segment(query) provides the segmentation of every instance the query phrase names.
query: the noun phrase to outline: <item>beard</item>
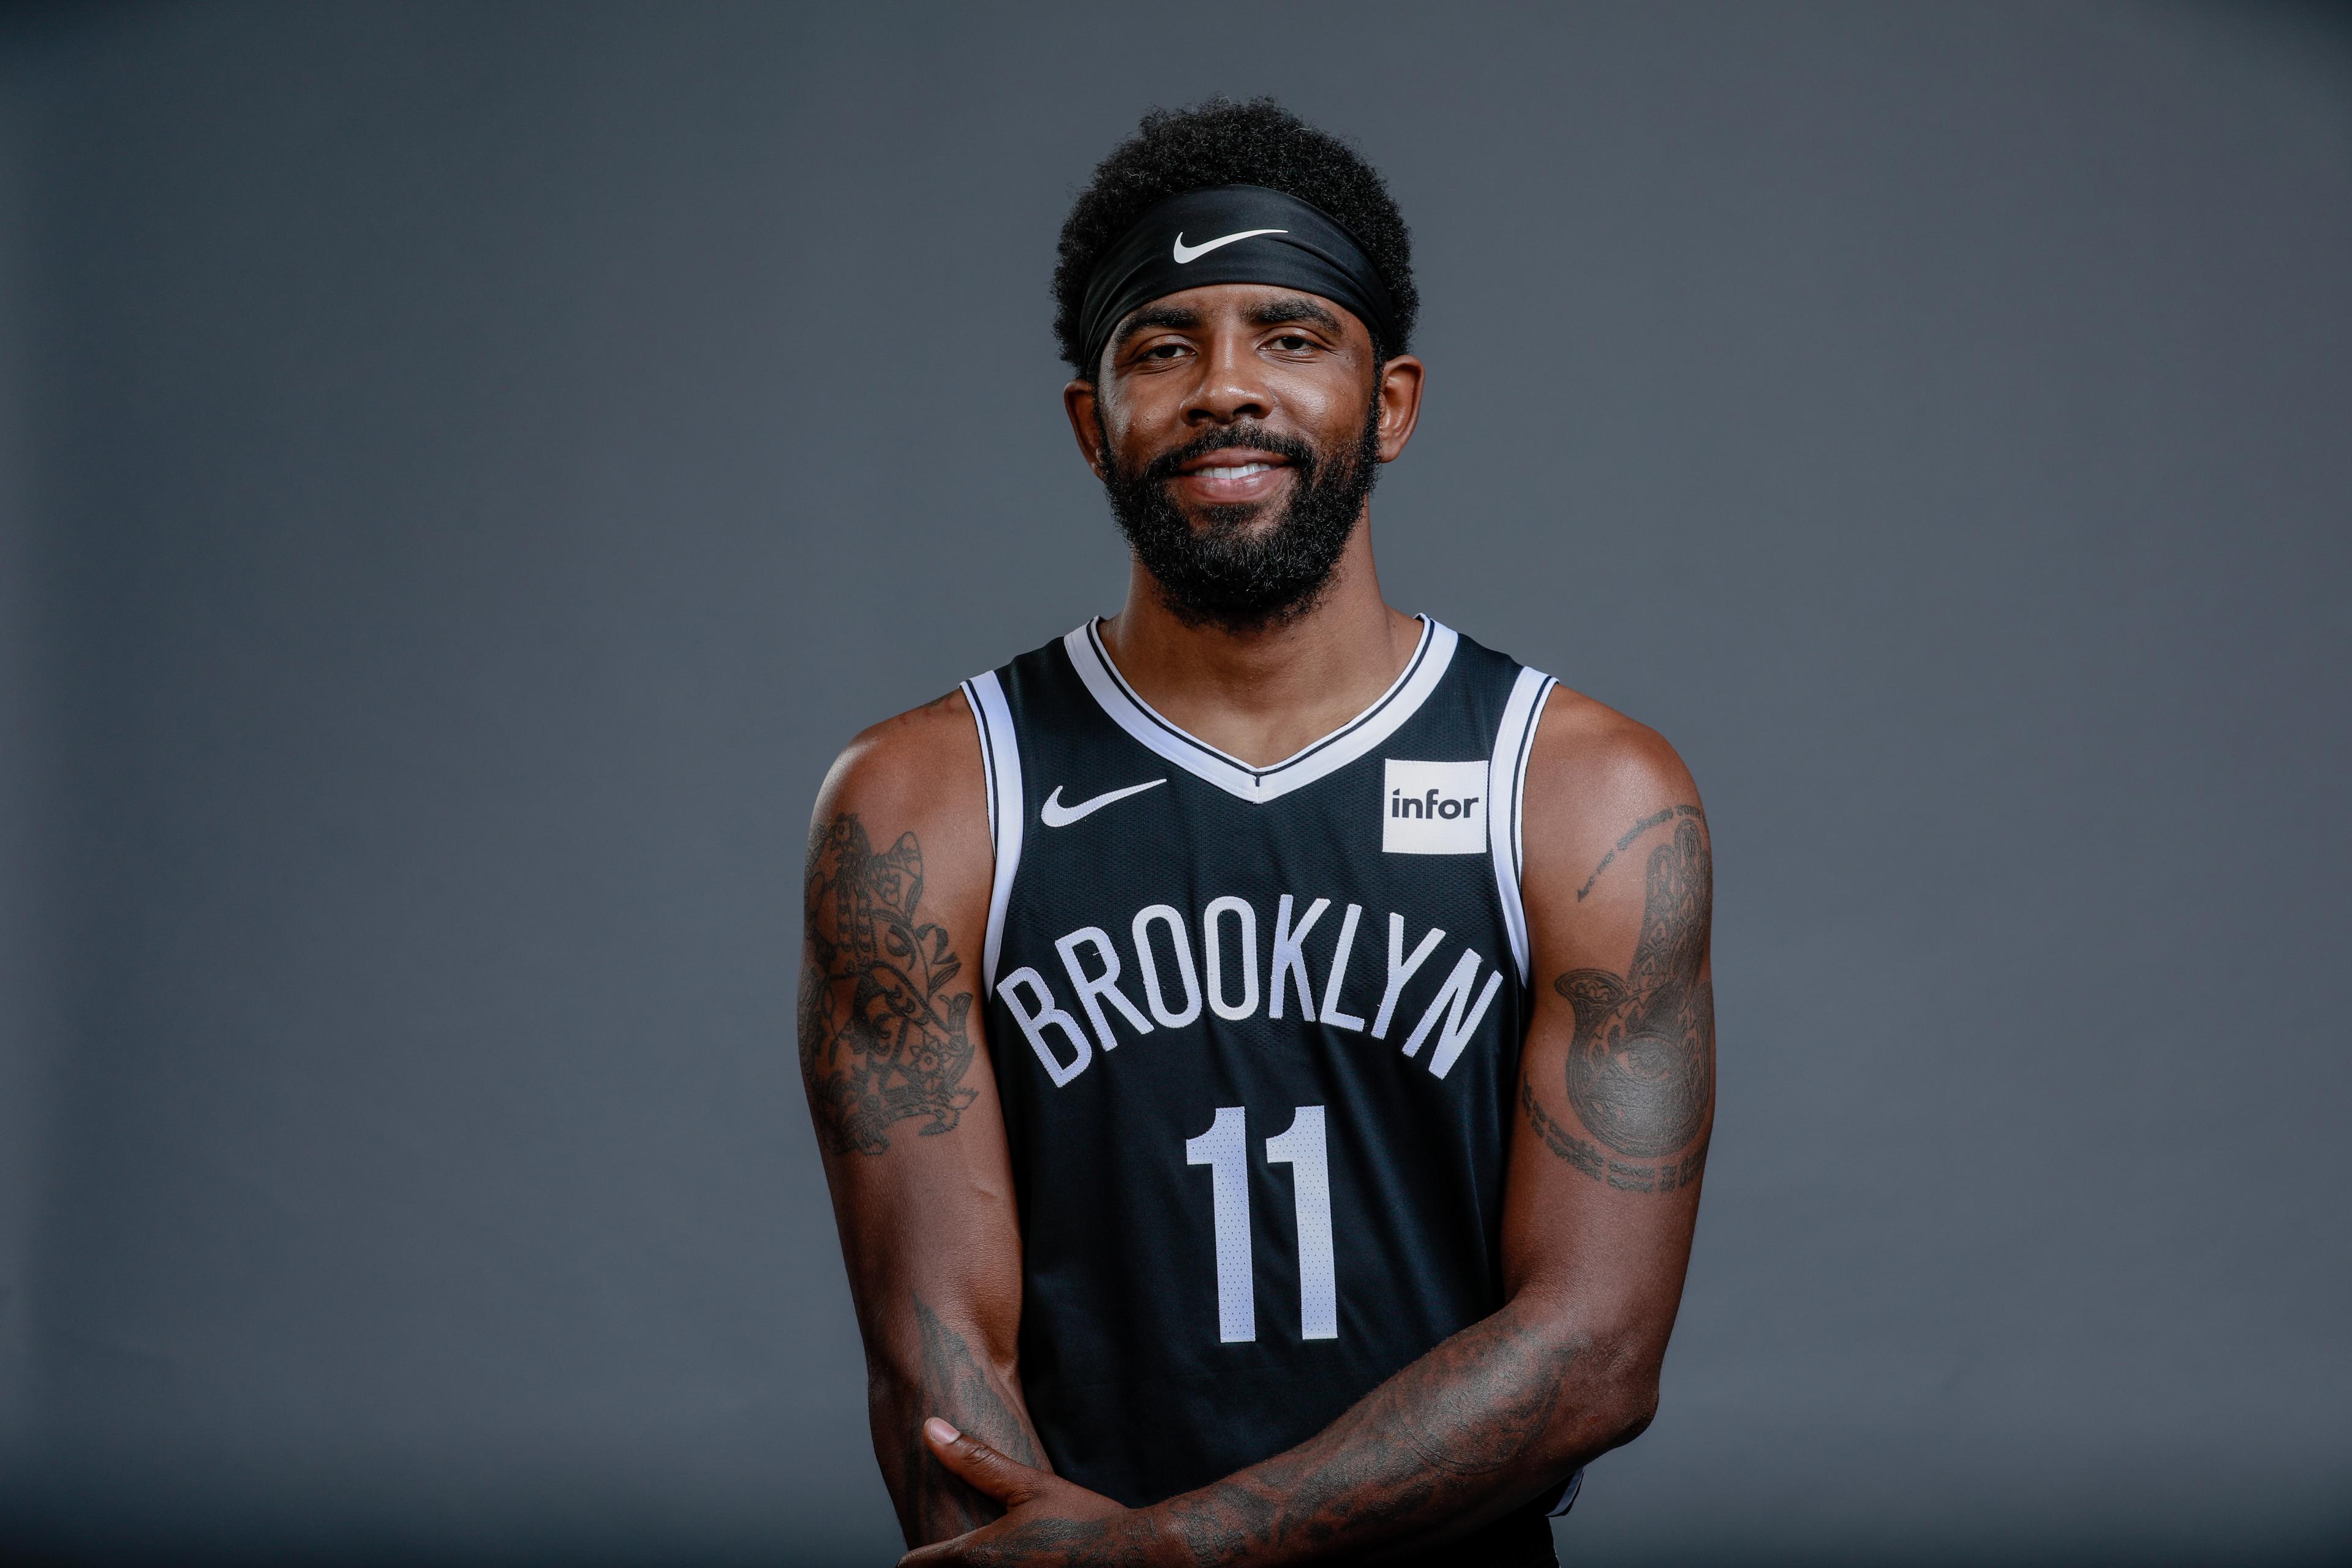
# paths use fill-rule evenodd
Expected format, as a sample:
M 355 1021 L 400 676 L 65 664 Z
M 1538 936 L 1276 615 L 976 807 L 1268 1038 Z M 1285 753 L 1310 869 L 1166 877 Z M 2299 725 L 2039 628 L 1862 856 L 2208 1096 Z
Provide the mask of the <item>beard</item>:
M 1352 448 L 1323 453 L 1304 440 L 1247 424 L 1216 429 L 1132 472 L 1121 469 L 1106 447 L 1101 456 L 1110 509 L 1136 559 L 1152 577 L 1168 609 L 1187 626 L 1211 626 L 1235 634 L 1287 625 L 1311 611 L 1326 594 L 1378 474 L 1378 402 L 1374 401 Z M 1204 507 L 1196 521 L 1175 502 L 1170 485 L 1184 464 L 1212 453 L 1235 447 L 1255 447 L 1285 458 L 1295 474 L 1287 500 Z M 1280 504 L 1279 514 L 1262 523 L 1265 512 Z

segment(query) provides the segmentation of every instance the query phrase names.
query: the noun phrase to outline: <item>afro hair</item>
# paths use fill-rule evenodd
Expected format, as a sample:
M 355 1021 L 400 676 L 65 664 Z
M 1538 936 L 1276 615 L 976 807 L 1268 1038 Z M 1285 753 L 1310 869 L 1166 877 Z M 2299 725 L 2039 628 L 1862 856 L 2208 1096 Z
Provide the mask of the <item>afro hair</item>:
M 1078 194 L 1061 231 L 1053 289 L 1056 308 L 1054 326 L 1062 356 L 1081 378 L 1092 378 L 1096 368 L 1085 363 L 1079 319 L 1087 281 L 1103 252 L 1150 208 L 1164 199 L 1193 190 L 1227 184 L 1251 184 L 1274 189 L 1311 204 L 1349 231 L 1378 270 L 1394 302 L 1397 342 L 1374 343 L 1382 360 L 1407 351 L 1419 302 L 1412 274 L 1409 230 L 1381 174 L 1346 142 L 1301 121 L 1269 97 L 1239 102 L 1218 96 L 1189 109 L 1147 112 L 1136 132 L 1097 165 L 1089 184 Z

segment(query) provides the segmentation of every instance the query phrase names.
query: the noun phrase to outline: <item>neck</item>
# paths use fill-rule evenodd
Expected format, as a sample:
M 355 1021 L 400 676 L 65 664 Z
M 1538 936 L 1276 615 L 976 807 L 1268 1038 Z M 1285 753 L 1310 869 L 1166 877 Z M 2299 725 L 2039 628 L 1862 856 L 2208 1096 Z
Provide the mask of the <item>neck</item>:
M 1256 767 L 1279 762 L 1346 723 L 1378 700 L 1402 670 L 1421 636 L 1421 624 L 1383 602 L 1373 566 L 1368 511 L 1359 520 L 1326 594 L 1311 612 L 1278 626 L 1242 631 L 1186 624 L 1168 609 L 1152 577 L 1134 564 L 1125 606 L 1101 627 L 1104 644 L 1126 681 L 1157 711 L 1200 739 Z

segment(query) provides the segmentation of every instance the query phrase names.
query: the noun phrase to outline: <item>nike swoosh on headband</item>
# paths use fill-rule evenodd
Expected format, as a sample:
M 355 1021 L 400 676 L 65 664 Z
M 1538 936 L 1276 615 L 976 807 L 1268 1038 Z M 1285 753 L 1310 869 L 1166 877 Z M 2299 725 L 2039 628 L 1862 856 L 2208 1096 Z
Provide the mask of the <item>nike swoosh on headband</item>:
M 1186 246 L 1180 232 L 1173 242 L 1172 258 L 1177 264 L 1186 264 L 1216 248 L 1239 240 L 1262 235 L 1288 233 L 1285 228 L 1259 228 L 1233 233 L 1193 247 Z
M 1167 779 L 1163 777 L 1139 784 L 1106 793 L 1069 806 L 1063 805 L 1060 801 L 1062 786 L 1057 785 L 1041 807 L 1040 817 L 1045 826 L 1058 828 L 1076 822 L 1108 805 L 1166 783 Z

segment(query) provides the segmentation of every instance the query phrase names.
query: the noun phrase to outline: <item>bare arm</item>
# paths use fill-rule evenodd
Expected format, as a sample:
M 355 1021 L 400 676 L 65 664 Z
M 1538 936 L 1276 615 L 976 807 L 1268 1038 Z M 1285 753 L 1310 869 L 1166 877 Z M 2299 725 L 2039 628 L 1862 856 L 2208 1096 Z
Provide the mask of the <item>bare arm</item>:
M 1658 1374 L 1683 1286 L 1713 1107 L 1713 1024 L 1707 948 L 1712 875 L 1706 824 L 1686 771 L 1662 740 L 1589 700 L 1561 692 L 1548 710 L 1529 773 L 1526 876 L 1538 1002 L 1525 1051 L 1506 1198 L 1504 1306 L 1392 1375 L 1317 1437 L 1213 1485 L 1143 1510 L 1102 1514 L 1077 1489 L 994 1465 L 969 1437 L 935 1446 L 958 1469 L 1013 1505 L 1005 1521 L 916 1557 L 914 1563 L 1137 1563 L 1280 1564 L 1427 1548 L 1485 1524 L 1555 1488 L 1580 1464 L 1638 1436 L 1655 1411 Z
M 1020 1253 L 1009 1159 L 979 1009 L 979 962 L 992 866 L 975 726 L 960 693 L 866 731 L 835 765 L 817 801 L 807 858 L 798 1039 L 803 1079 L 826 1172 L 866 1354 L 872 1438 L 909 1546 L 953 1537 L 997 1517 L 1002 1508 L 942 1468 L 922 1445 L 920 1422 L 939 1413 L 1026 1464 L 1045 1465 L 1021 1396 L 1014 1353 L 1020 1308 Z

